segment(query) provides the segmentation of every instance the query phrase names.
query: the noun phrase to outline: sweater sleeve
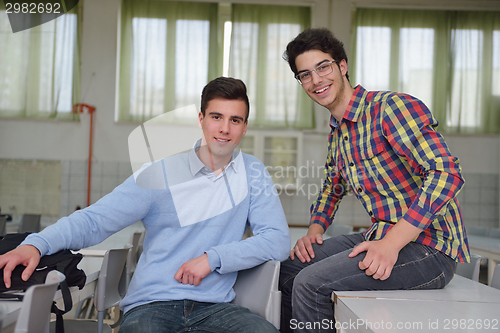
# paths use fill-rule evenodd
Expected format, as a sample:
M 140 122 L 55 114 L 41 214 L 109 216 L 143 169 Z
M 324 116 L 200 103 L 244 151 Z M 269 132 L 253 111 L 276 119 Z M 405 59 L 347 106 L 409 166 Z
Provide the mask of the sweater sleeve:
M 98 244 L 114 233 L 141 220 L 147 214 L 151 200 L 151 191 L 137 186 L 132 175 L 122 184 L 94 204 L 84 209 L 76 211 L 67 217 L 63 217 L 54 224 L 46 228 L 38 233 L 29 235 L 22 244 L 34 245 L 40 252 L 42 256 L 52 254 L 64 249 L 76 250 Z

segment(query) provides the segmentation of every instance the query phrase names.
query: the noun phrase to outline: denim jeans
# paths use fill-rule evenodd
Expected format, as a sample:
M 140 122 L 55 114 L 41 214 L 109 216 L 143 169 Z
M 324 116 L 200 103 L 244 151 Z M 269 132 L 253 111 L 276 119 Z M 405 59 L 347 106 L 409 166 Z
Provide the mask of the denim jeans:
M 188 332 L 237 333 L 278 333 L 278 330 L 270 323 L 261 317 L 252 313 L 247 309 L 243 307 L 226 303 L 207 303 L 188 300 L 181 300 L 177 301 L 155 302 L 136 307 L 126 313 L 118 333 L 167 333 Z
M 389 278 L 383 281 L 374 279 L 358 267 L 358 263 L 363 260 L 366 253 L 364 252 L 353 258 L 347 257 L 353 248 L 364 241 L 362 234 L 350 234 L 327 239 L 321 245 L 313 244 L 315 256 L 310 263 L 302 263 L 297 259 L 293 260 L 287 259 L 281 266 L 279 285 L 282 295 L 281 324 L 280 331 L 284 333 L 293 332 L 313 332 L 318 333 L 335 331 L 328 324 L 328 329 L 310 330 L 300 328 L 308 323 L 321 323 L 323 319 L 334 320 L 333 304 L 331 300 L 331 291 L 366 290 L 383 290 L 434 289 L 442 288 L 452 280 L 457 263 L 450 257 L 439 251 L 432 248 L 418 243 L 410 242 L 400 251 L 396 262 Z

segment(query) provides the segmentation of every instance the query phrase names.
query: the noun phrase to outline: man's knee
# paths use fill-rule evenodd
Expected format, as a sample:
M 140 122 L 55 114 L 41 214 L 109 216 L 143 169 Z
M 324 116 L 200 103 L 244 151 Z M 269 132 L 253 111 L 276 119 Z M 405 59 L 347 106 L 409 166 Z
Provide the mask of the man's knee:
M 316 287 L 316 280 L 315 276 L 310 274 L 310 270 L 309 267 L 306 267 L 296 275 L 294 280 L 293 285 L 292 291 L 294 295 L 297 295 L 305 293 L 309 294 L 311 293 L 315 293 L 317 288 Z

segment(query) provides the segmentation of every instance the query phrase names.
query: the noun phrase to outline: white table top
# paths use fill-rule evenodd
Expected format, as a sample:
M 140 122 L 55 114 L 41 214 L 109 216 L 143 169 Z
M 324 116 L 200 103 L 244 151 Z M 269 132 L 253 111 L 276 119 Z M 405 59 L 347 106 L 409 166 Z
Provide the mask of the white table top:
M 334 294 L 337 297 L 361 298 L 388 299 L 411 300 L 455 301 L 466 302 L 496 303 L 500 305 L 500 290 L 489 287 L 483 284 L 479 283 L 458 275 L 455 275 L 451 282 L 444 289 L 422 290 L 409 290 L 365 291 L 335 291 Z
M 340 298 L 335 307 L 336 315 L 338 319 L 336 326 L 344 328 L 344 332 L 402 332 L 406 333 L 413 332 L 495 332 L 500 330 L 500 304 L 472 302 L 449 302 L 414 300 L 381 299 Z
M 445 288 L 436 290 L 403 290 L 381 291 L 350 291 L 334 292 L 333 299 L 335 303 L 335 315 L 338 320 L 338 324 L 347 327 L 342 331 L 349 332 L 438 332 L 446 331 L 455 332 L 492 332 L 492 325 L 500 332 L 500 291 L 463 277 L 456 275 Z M 403 329 L 396 329 L 399 324 Z M 486 329 L 487 323 L 491 328 Z
M 141 221 L 134 224 L 123 229 L 112 235 L 99 244 L 87 248 L 84 250 L 108 250 L 114 248 L 123 248 L 125 244 L 129 243 L 131 235 L 135 232 L 143 232 L 145 229 Z
M 478 249 L 498 254 L 500 254 L 500 239 L 498 238 L 494 238 L 482 236 L 472 235 L 468 235 L 468 240 L 470 248 L 474 249 Z

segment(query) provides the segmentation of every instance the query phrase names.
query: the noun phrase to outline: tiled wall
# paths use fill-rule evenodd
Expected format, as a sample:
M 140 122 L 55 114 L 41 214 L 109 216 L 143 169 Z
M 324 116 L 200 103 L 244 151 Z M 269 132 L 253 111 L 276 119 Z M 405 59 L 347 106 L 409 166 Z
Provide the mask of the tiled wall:
M 458 197 L 466 227 L 469 225 L 474 226 L 494 227 L 499 228 L 499 174 L 474 174 L 464 173 L 465 185 L 459 194 Z
M 66 216 L 73 212 L 77 206 L 84 208 L 87 203 L 87 183 L 88 163 L 85 161 L 66 160 L 61 162 L 62 166 L 61 177 L 61 193 L 60 216 Z M 92 177 L 90 203 L 94 203 L 102 197 L 110 192 L 125 180 L 132 174 L 132 169 L 129 162 L 120 162 L 108 161 L 106 162 L 93 162 L 91 171 Z

